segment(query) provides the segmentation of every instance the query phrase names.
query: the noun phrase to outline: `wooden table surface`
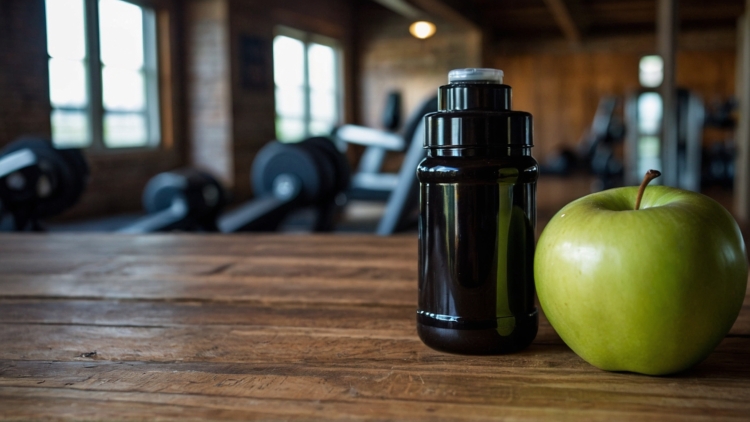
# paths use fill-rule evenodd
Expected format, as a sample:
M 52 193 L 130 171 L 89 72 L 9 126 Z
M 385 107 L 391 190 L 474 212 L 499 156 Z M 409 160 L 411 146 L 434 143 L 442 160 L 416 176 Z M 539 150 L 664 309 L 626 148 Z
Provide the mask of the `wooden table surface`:
M 163 235 L 1 235 L 0 250 L 0 419 L 172 419 L 465 420 L 685 420 L 750 419 L 750 301 L 747 297 L 740 318 L 722 344 L 705 362 L 679 376 L 657 377 L 605 372 L 588 365 L 567 348 L 543 318 L 536 341 L 525 351 L 511 355 L 476 357 L 439 353 L 422 345 L 415 332 L 417 246 L 415 237 Z

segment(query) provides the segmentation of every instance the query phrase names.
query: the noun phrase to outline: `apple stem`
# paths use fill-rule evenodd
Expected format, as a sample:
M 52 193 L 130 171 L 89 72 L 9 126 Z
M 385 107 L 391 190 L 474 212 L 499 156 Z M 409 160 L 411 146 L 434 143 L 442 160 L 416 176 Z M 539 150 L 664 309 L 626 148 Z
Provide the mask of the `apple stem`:
M 662 174 L 657 170 L 652 169 L 647 171 L 639 188 L 636 199 L 635 210 L 639 210 L 642 198 L 643 195 L 648 184 L 654 179 L 660 176 Z

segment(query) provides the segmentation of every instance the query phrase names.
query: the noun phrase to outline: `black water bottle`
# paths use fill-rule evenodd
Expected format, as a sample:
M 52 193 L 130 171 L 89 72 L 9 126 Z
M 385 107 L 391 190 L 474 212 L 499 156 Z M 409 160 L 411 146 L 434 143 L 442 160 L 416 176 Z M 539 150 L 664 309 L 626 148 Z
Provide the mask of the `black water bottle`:
M 418 165 L 417 173 L 420 183 L 419 256 L 419 290 L 417 320 L 418 333 L 423 342 L 434 349 L 455 353 L 478 354 L 510 353 L 524 348 L 532 342 L 538 330 L 538 312 L 534 304 L 533 266 L 536 216 L 535 194 L 539 166 L 531 156 L 532 138 L 532 117 L 529 113 L 511 110 L 511 87 L 502 83 L 503 71 L 494 69 L 458 69 L 449 72 L 449 84 L 440 87 L 438 93 L 438 111 L 425 116 L 427 157 Z

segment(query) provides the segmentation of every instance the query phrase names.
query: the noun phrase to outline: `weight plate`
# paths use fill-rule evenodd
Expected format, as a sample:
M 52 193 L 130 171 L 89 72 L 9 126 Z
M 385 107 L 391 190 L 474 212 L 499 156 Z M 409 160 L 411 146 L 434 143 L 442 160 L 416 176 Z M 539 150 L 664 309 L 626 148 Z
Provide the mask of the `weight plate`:
M 188 186 L 186 178 L 173 172 L 164 172 L 158 174 L 150 179 L 145 186 L 142 197 L 143 206 L 145 211 L 149 214 L 153 214 L 162 211 L 171 207 L 175 199 L 179 196 L 183 196 Z
M 329 161 L 334 165 L 335 171 L 335 190 L 334 195 L 347 190 L 350 186 L 351 178 L 351 171 L 347 157 L 339 150 L 331 139 L 326 137 L 314 137 L 304 141 L 326 151 Z
M 48 174 L 51 190 L 49 195 L 36 201 L 36 206 L 30 217 L 39 219 L 56 215 L 61 213 L 75 204 L 85 189 L 88 180 L 89 172 L 87 163 L 81 151 L 76 149 L 55 149 L 51 141 L 39 138 L 22 138 L 10 144 L 0 152 L 0 156 L 23 149 L 32 150 L 37 156 L 41 166 L 46 167 L 44 172 Z
M 316 159 L 311 152 L 304 148 L 300 148 L 297 144 L 286 144 L 276 141 L 272 141 L 261 148 L 253 162 L 251 170 L 251 183 L 257 197 L 273 194 L 273 184 L 276 177 L 282 174 L 289 174 L 295 176 L 301 183 L 301 194 L 305 201 L 313 201 L 320 193 L 323 181 Z
M 317 202 L 332 197 L 334 193 L 336 182 L 336 173 L 335 164 L 332 163 L 327 152 L 319 146 L 309 142 L 307 139 L 295 144 L 295 146 L 305 150 L 311 155 L 315 163 L 321 182 L 318 193 L 314 197 L 313 202 Z

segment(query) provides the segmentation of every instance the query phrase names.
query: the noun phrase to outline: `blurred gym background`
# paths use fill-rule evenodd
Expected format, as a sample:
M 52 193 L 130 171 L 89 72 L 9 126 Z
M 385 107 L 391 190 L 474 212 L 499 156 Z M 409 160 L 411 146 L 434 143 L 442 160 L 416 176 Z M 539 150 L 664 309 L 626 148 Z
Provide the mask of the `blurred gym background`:
M 513 108 L 531 112 L 535 117 L 534 155 L 541 167 L 537 201 L 541 226 L 566 202 L 596 190 L 637 183 L 647 168 L 661 169 L 664 183 L 706 193 L 720 201 L 745 225 L 750 219 L 750 27 L 745 0 L 275 0 L 0 0 L 0 231 L 98 231 L 115 232 L 196 231 L 373 232 L 385 234 L 414 230 L 418 197 L 413 170 L 423 155 L 421 116 L 435 109 L 436 90 L 452 68 L 494 67 L 505 71 L 505 82 L 513 87 Z

